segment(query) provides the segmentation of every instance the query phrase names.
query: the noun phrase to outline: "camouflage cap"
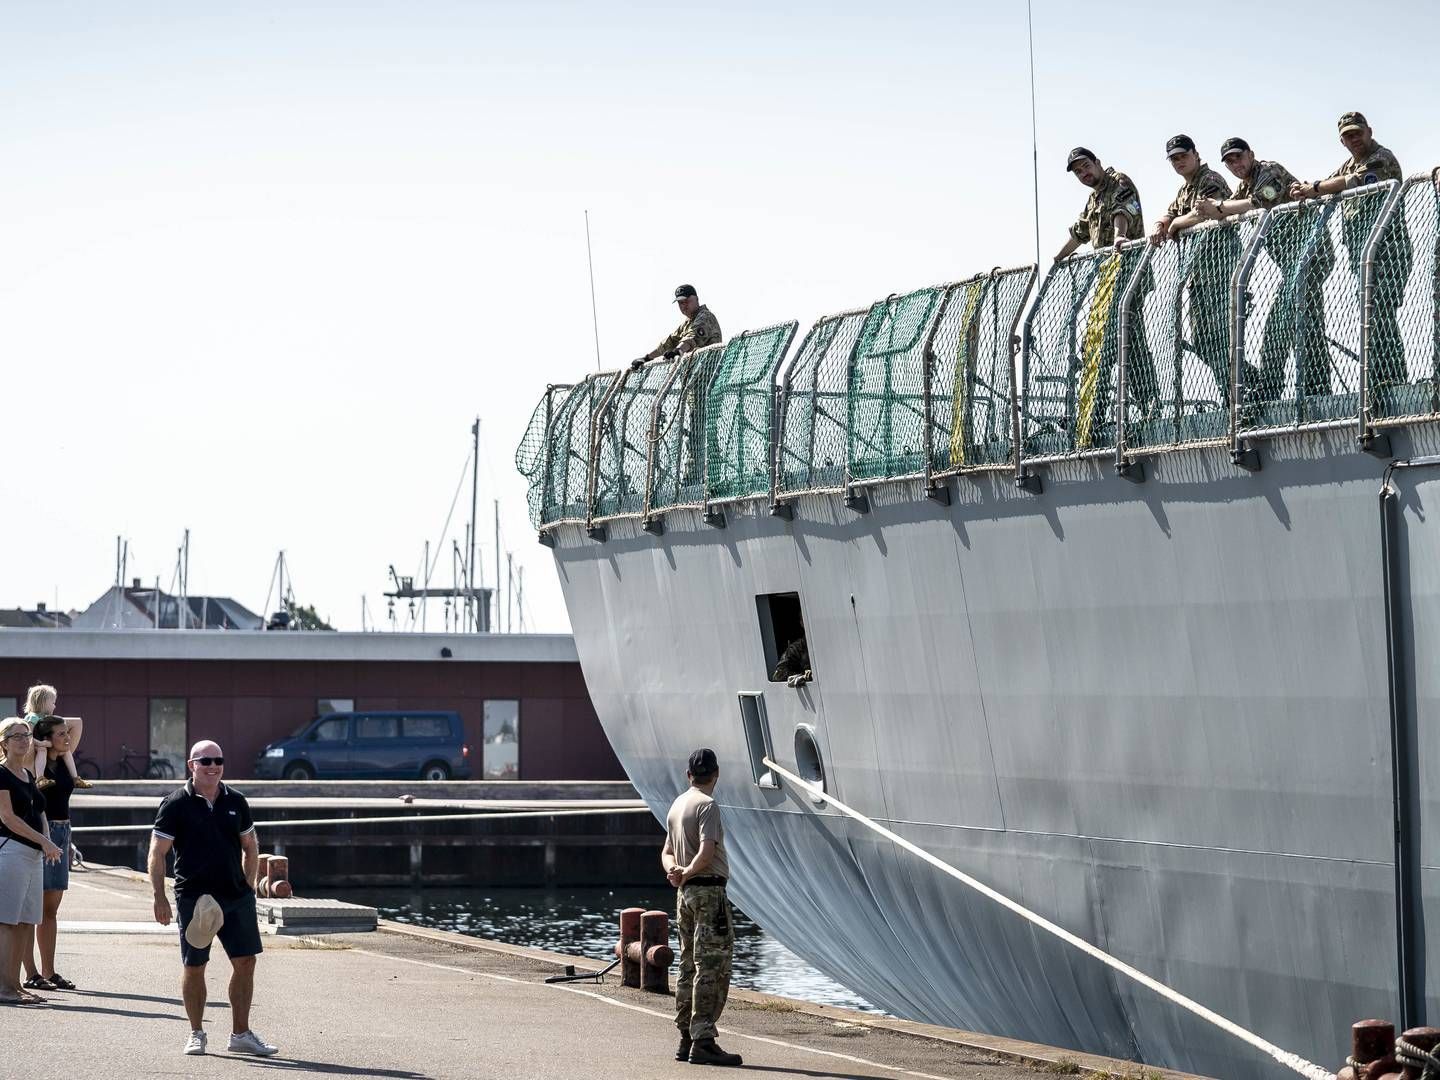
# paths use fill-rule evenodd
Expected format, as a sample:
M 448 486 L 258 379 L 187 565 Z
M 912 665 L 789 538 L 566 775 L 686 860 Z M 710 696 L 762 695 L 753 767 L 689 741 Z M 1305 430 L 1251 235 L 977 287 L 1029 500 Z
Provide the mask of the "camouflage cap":
M 688 284 L 682 284 L 675 289 L 674 294 L 674 302 L 678 302 L 683 299 L 690 297 L 697 297 L 698 295 L 694 287 Z
M 1087 159 L 1091 161 L 1098 162 L 1098 158 L 1093 151 L 1081 146 L 1071 150 L 1067 158 L 1066 169 L 1067 172 L 1073 172 L 1074 166 L 1079 162 Z
M 1357 111 L 1348 111 L 1341 115 L 1338 122 L 1338 129 L 1341 135 L 1351 130 L 1362 130 L 1369 126 L 1368 122 L 1363 114 Z
M 1188 135 L 1179 134 L 1172 137 L 1167 141 L 1165 149 L 1167 158 L 1171 158 L 1181 153 L 1196 151 L 1196 144 Z
M 1222 162 L 1230 153 L 1243 152 L 1250 152 L 1251 148 L 1247 141 L 1239 137 L 1231 137 L 1224 142 L 1220 149 L 1220 155 Z
M 708 777 L 718 772 L 718 760 L 712 748 L 701 748 L 692 752 L 688 761 L 688 771 L 691 776 L 698 778 Z

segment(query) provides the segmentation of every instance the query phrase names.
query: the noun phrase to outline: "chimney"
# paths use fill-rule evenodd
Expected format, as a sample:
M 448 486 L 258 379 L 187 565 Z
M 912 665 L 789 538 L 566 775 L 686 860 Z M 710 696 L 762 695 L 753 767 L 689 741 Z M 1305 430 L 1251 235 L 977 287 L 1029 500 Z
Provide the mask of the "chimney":
M 141 587 L 141 580 L 138 576 L 132 579 L 132 590 L 139 590 Z
M 45 602 L 38 602 L 36 607 L 37 613 L 46 613 L 46 606 Z

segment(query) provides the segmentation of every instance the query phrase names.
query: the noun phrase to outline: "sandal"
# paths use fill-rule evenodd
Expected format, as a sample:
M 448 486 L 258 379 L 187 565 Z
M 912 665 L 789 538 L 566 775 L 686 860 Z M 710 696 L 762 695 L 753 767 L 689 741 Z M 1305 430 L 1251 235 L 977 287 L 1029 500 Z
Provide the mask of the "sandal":
M 50 981 L 38 973 L 33 975 L 22 983 L 23 988 L 31 990 L 50 990 L 55 988 Z
M 54 990 L 71 991 L 76 989 L 75 984 L 62 976 L 58 972 L 46 978 L 50 988 Z
M 24 990 L 20 990 L 21 998 L 16 1004 L 31 1006 L 45 1006 L 49 1004 L 48 999 Z

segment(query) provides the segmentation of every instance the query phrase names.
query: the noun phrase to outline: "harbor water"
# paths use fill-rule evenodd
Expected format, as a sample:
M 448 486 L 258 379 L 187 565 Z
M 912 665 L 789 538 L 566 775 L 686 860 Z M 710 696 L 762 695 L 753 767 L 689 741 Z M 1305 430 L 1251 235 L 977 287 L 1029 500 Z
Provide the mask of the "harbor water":
M 549 889 L 505 888 L 373 888 L 340 891 L 337 898 L 375 907 L 382 918 L 514 944 L 604 960 L 613 959 L 613 948 L 618 938 L 618 912 L 626 907 L 658 908 L 673 912 L 674 893 L 657 892 L 653 894 L 601 888 Z M 825 1004 L 872 1012 L 881 1010 L 800 960 L 736 908 L 733 986 Z

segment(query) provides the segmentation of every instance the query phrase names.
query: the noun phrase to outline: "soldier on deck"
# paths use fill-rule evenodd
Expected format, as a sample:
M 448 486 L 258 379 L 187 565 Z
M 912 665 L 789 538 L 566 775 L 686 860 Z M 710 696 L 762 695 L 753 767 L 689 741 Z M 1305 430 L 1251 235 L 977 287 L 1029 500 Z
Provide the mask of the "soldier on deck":
M 1324 180 L 1292 183 L 1290 193 L 1293 198 L 1302 199 L 1334 194 L 1362 186 L 1389 181 L 1403 181 L 1403 171 L 1395 155 L 1376 141 L 1366 117 L 1358 111 L 1347 111 L 1338 120 L 1339 137 L 1350 156 Z M 1377 291 L 1370 343 L 1372 389 L 1405 380 L 1404 349 L 1398 326 L 1398 307 L 1403 297 L 1403 289 Z M 1365 242 L 1382 206 L 1379 199 L 1365 199 L 1344 208 L 1341 214 L 1342 234 L 1351 268 L 1358 284 L 1362 277 L 1361 261 Z M 1377 279 L 1409 276 L 1412 251 L 1403 214 L 1396 223 L 1396 239 L 1378 252 L 1376 269 Z
M 1196 239 L 1196 246 L 1186 252 L 1182 267 L 1189 294 L 1187 325 L 1188 345 L 1212 372 L 1222 406 L 1228 408 L 1230 398 L 1229 321 L 1229 281 L 1239 254 L 1238 238 L 1234 232 L 1216 230 Z M 1203 220 L 1196 210 L 1201 201 L 1229 198 L 1231 191 L 1228 182 L 1201 160 L 1192 137 L 1179 133 L 1168 140 L 1164 149 L 1171 166 L 1183 181 L 1176 195 L 1150 233 L 1151 243 L 1157 245 L 1178 237 L 1181 232 Z M 1198 387 L 1182 385 L 1177 395 L 1183 409 Z
M 1054 258 L 1058 263 L 1087 242 L 1097 251 L 1113 244 L 1117 255 L 1123 241 L 1143 236 L 1143 216 L 1140 197 L 1130 177 L 1113 168 L 1104 168 L 1091 150 L 1078 146 L 1068 154 L 1066 169 L 1092 191 L 1080 216 L 1070 228 L 1068 240 Z M 1118 333 L 1120 319 L 1105 317 L 1097 357 L 1081 359 L 1099 365 L 1093 402 L 1088 410 L 1089 418 L 1077 417 L 1077 434 L 1093 431 L 1095 422 L 1108 423 L 1113 363 L 1118 353 L 1114 340 Z M 1151 414 L 1157 406 L 1158 393 L 1153 364 L 1145 334 L 1141 327 L 1126 372 L 1129 401 L 1137 407 L 1143 417 Z M 1119 280 L 1118 265 L 1110 273 L 1113 306 L 1119 299 L 1114 283 Z
M 699 302 L 697 292 L 692 285 L 684 284 L 676 288 L 674 296 L 684 318 L 683 322 L 654 349 L 632 362 L 631 367 L 638 368 L 648 361 L 661 356 L 671 359 L 706 346 L 719 343 L 722 339 L 722 332 L 717 320 L 707 307 Z
M 1285 368 L 1293 335 L 1297 301 L 1302 311 L 1316 311 L 1326 273 L 1308 274 L 1301 284 L 1306 294 L 1299 297 L 1295 290 L 1296 266 L 1304 246 L 1283 235 L 1297 229 L 1300 219 L 1288 214 L 1273 220 L 1268 250 L 1282 272 L 1285 284 L 1279 291 L 1266 319 L 1258 367 L 1247 363 L 1243 379 L 1249 401 L 1275 400 L 1282 396 L 1285 385 Z M 1239 137 L 1230 137 L 1221 146 L 1221 161 L 1239 182 L 1231 198 L 1200 199 L 1193 212 L 1206 220 L 1220 220 L 1292 201 L 1290 189 L 1298 181 L 1280 162 L 1258 159 L 1247 141 Z M 1323 350 L 1323 343 L 1315 335 L 1305 335 L 1296 343 L 1297 361 L 1305 385 L 1328 384 L 1328 357 Z M 1317 248 L 1320 269 L 1327 264 Z

